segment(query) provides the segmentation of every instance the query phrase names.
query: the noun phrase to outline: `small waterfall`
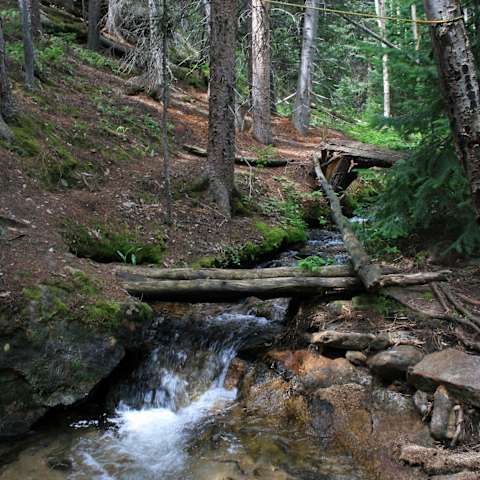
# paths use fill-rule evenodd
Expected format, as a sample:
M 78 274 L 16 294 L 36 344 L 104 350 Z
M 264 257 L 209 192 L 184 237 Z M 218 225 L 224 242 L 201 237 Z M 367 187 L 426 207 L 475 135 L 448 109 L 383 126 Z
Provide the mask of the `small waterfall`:
M 234 307 L 204 321 L 200 336 L 192 335 L 185 330 L 173 328 L 169 337 L 153 350 L 143 365 L 132 374 L 128 382 L 119 386 L 115 394 L 118 406 L 110 428 L 101 435 L 92 435 L 82 438 L 75 449 L 74 456 L 75 469 L 70 478 L 75 480 L 92 479 L 110 480 L 137 479 L 189 479 L 187 446 L 193 430 L 200 422 L 213 413 L 223 411 L 236 397 L 237 391 L 224 389 L 224 383 L 230 363 L 247 340 L 268 328 L 286 308 L 285 302 L 273 308 L 273 320 L 256 316 L 247 309 L 246 313 L 239 312 L 242 308 Z

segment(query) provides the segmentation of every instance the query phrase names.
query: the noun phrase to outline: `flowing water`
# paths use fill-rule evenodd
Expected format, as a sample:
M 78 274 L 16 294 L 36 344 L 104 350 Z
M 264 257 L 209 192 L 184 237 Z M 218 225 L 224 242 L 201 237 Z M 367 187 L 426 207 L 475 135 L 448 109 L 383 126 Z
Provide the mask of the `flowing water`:
M 269 303 L 269 316 L 262 316 L 247 303 L 228 307 L 214 314 L 197 314 L 201 321 L 194 321 L 186 317 L 180 322 L 169 322 L 169 318 L 162 318 L 155 345 L 142 363 L 125 378 L 112 387 L 107 402 L 114 406 L 113 413 L 100 421 L 89 418 L 77 419 L 66 424 L 53 425 L 31 445 L 20 453 L 16 461 L 0 470 L 1 480 L 56 479 L 87 480 L 151 480 L 278 479 L 317 479 L 346 480 L 363 479 L 347 453 L 322 451 L 320 443 L 305 428 L 293 429 L 280 418 L 252 414 L 241 407 L 236 388 L 225 388 L 225 380 L 231 363 L 240 350 L 250 347 L 267 333 L 271 334 L 281 329 L 288 303 L 285 299 Z M 281 263 L 288 264 L 299 252 L 290 252 Z M 308 247 L 317 248 L 316 242 L 326 243 L 324 239 L 313 238 Z M 336 245 L 337 238 L 330 238 L 330 244 Z

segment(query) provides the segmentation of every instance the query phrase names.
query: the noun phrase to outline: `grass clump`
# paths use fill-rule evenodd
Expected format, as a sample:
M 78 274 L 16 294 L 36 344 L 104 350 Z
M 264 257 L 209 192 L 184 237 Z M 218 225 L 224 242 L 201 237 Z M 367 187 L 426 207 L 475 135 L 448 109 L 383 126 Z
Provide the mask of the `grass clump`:
M 322 257 L 318 256 L 310 256 L 298 262 L 298 267 L 304 270 L 311 272 L 316 272 L 322 267 L 329 265 L 332 265 L 336 262 L 332 259 L 326 259 Z
M 127 226 L 121 227 L 117 227 L 99 224 L 93 227 L 89 227 L 75 222 L 67 222 L 64 228 L 64 238 L 71 252 L 80 257 L 88 258 L 102 263 L 121 262 L 133 264 L 141 264 L 150 263 L 157 264 L 161 262 L 165 247 L 164 241 L 158 233 L 156 239 L 153 243 L 145 243 L 140 237 L 138 231 L 129 230 Z

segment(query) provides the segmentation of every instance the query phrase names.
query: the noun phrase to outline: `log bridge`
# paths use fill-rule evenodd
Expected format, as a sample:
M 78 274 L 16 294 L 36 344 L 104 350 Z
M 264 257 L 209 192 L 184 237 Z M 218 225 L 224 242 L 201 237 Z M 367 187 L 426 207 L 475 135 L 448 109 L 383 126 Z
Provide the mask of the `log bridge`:
M 215 301 L 223 302 L 253 296 L 263 299 L 285 297 L 301 297 L 317 295 L 327 295 L 365 291 L 377 291 L 387 287 L 416 285 L 445 280 L 449 272 L 445 271 L 404 274 L 388 270 L 373 262 L 356 236 L 348 220 L 343 216 L 340 202 L 334 189 L 324 174 L 325 148 L 313 156 L 313 163 L 318 182 L 329 200 L 333 219 L 342 234 L 345 246 L 351 256 L 351 264 L 324 266 L 312 272 L 293 267 L 258 269 L 202 269 L 182 268 L 170 269 L 121 266 L 116 272 L 122 283 L 123 288 L 132 295 L 151 300 L 200 302 Z M 389 153 L 388 162 L 385 153 L 375 153 L 368 145 L 360 144 L 364 151 L 357 149 L 356 164 L 363 162 L 363 166 L 387 166 L 400 159 L 400 155 L 395 156 L 394 152 Z M 351 151 L 344 150 L 345 156 L 338 161 L 348 160 L 351 169 L 352 158 Z M 339 159 L 331 160 L 331 166 Z

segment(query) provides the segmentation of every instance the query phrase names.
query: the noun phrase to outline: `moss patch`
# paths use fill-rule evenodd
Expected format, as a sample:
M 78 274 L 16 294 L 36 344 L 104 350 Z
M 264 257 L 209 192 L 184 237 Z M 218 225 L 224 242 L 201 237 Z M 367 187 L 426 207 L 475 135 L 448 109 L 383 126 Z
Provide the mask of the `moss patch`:
M 119 227 L 108 225 L 97 225 L 90 227 L 74 222 L 67 222 L 64 227 L 63 236 L 71 252 L 80 257 L 88 258 L 102 263 L 121 262 L 133 264 L 151 263 L 155 264 L 160 263 L 165 249 L 165 244 L 160 234 L 157 234 L 156 240 L 150 243 L 146 243 L 141 239 L 138 231 L 129 230 L 127 226 Z
M 153 316 L 153 311 L 149 305 L 141 303 L 133 303 L 126 307 L 120 303 L 106 299 L 102 294 L 100 286 L 83 272 L 78 270 L 71 270 L 66 278 L 53 278 L 43 283 L 23 290 L 23 295 L 29 306 L 23 312 L 23 317 L 44 324 L 48 324 L 59 321 L 78 322 L 100 332 L 115 333 L 125 320 L 135 319 L 140 322 L 149 321 Z M 29 335 L 31 340 L 35 342 L 38 331 L 32 327 Z

